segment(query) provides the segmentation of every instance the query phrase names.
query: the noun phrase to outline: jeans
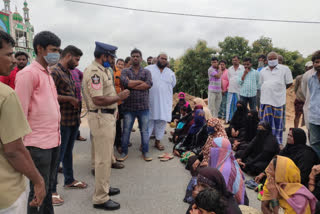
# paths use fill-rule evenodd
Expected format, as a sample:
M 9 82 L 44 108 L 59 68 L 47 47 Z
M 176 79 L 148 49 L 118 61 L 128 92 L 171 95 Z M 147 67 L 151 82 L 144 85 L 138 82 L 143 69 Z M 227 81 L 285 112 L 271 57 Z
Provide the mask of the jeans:
M 225 119 L 226 115 L 226 111 L 227 99 L 227 94 L 229 93 L 225 92 L 222 96 L 222 99 L 219 112 L 218 115 L 218 117 Z
M 28 214 L 53 214 L 54 212 L 52 201 L 52 193 L 50 188 L 53 184 L 55 178 L 59 155 L 60 147 L 56 147 L 51 149 L 43 149 L 35 147 L 26 147 L 29 151 L 35 165 L 44 180 L 47 194 L 43 201 L 43 203 L 40 207 L 39 213 L 37 207 L 30 207 L 29 204 L 34 198 L 34 186 L 32 182 L 30 182 L 30 190 L 28 200 Z
M 72 156 L 74 144 L 78 133 L 79 127 L 78 125 L 75 126 L 62 126 L 60 127 L 61 137 L 61 143 L 60 150 L 59 161 L 57 165 L 57 172 L 55 176 L 55 180 L 53 185 L 52 188 L 52 193 L 56 193 L 57 192 L 56 188 L 57 184 L 58 170 L 60 163 L 61 162 L 62 162 L 63 168 L 64 180 L 64 184 L 67 185 L 71 184 L 75 180 L 73 174 L 73 154 Z
M 245 102 L 245 106 L 246 108 L 249 103 L 250 109 L 251 110 L 256 110 L 256 96 L 252 97 L 248 97 L 240 96 L 240 100 L 244 102 Z
M 149 114 L 149 110 L 143 110 L 139 111 L 125 111 L 123 112 L 124 118 L 123 128 L 122 141 L 122 151 L 124 154 L 128 154 L 128 145 L 130 138 L 131 131 L 135 120 L 137 118 L 138 120 L 141 137 L 142 151 L 143 153 L 147 153 L 149 150 L 149 141 L 148 130 Z
M 311 123 L 309 123 L 310 142 L 310 144 L 313 149 L 317 154 L 320 159 L 320 125 L 316 125 Z

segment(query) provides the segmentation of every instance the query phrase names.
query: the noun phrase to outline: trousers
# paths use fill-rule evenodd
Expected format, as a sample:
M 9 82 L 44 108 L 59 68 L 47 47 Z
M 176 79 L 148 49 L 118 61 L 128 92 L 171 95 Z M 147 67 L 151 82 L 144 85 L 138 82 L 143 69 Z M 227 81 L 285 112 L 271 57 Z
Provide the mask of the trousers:
M 92 200 L 94 204 L 100 204 L 104 203 L 109 200 L 110 177 L 111 173 L 111 167 L 113 155 L 113 147 L 115 138 L 116 130 L 116 118 L 115 114 L 106 114 L 98 112 L 98 113 L 89 112 L 88 121 L 89 127 L 91 131 L 92 149 L 92 161 L 94 166 L 95 172 L 95 189 Z

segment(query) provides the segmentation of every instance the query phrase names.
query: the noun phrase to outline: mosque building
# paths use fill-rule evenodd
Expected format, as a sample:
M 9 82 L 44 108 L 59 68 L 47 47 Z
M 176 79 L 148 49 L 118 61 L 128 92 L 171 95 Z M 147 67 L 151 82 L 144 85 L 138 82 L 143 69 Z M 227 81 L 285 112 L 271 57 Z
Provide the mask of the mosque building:
M 23 10 L 24 14 L 23 18 L 19 13 L 16 8 L 15 12 L 11 12 L 10 1 L 12 0 L 3 0 L 4 4 L 4 9 L 0 11 L 0 30 L 4 31 L 8 33 L 15 39 L 16 43 L 15 51 L 22 51 L 28 53 L 31 60 L 35 58 L 35 54 L 33 48 L 34 27 L 31 25 L 30 21 L 28 4 L 25 0 Z

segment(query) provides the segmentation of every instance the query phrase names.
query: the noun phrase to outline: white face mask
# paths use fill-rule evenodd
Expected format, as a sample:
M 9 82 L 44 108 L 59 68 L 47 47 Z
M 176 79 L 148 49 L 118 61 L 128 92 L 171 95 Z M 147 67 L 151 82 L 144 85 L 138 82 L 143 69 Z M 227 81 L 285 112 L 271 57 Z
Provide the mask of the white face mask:
M 268 60 L 268 64 L 270 67 L 274 67 L 278 65 L 278 59 L 274 59 L 276 60 Z

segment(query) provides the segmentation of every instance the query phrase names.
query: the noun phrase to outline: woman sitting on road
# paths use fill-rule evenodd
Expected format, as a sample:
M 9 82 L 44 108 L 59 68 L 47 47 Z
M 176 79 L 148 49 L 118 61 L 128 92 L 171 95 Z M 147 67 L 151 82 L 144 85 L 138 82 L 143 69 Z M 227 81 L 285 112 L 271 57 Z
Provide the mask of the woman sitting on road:
M 236 156 L 237 160 L 243 171 L 251 175 L 258 175 L 263 172 L 270 162 L 274 156 L 278 154 L 280 149 L 276 139 L 272 133 L 271 127 L 267 121 L 261 121 L 258 126 L 257 132 L 257 136 L 253 139 L 245 150 L 236 152 Z
M 245 183 L 245 179 L 244 175 L 239 166 L 233 154 L 231 146 L 229 140 L 225 138 L 220 137 L 214 139 L 212 143 L 213 143 L 213 147 L 211 149 L 209 166 L 213 168 L 217 168 L 222 174 L 226 183 L 227 188 L 230 192 L 234 194 L 235 199 L 236 199 L 238 204 L 242 204 L 249 205 L 249 201 L 246 192 Z
M 258 117 L 258 112 L 255 110 L 250 110 L 247 115 L 247 119 L 244 137 L 240 139 L 238 138 L 231 138 L 230 141 L 233 145 L 233 150 L 236 151 L 241 150 L 245 150 L 254 137 L 256 136 L 257 132 L 257 128 L 258 124 L 260 121 Z
M 203 111 L 204 109 L 206 121 L 208 121 L 211 117 L 212 119 L 212 115 L 209 109 L 203 99 L 199 98 L 195 98 L 193 101 L 195 105 L 195 106 L 200 105 L 204 106 L 203 107 Z
M 219 119 L 215 118 L 210 118 L 207 124 L 207 131 L 208 135 L 209 135 L 205 144 L 203 147 L 201 152 L 199 156 L 198 157 L 198 161 L 197 161 L 193 164 L 198 165 L 200 164 L 201 167 L 204 167 L 209 166 L 210 153 L 211 149 L 213 146 L 213 139 L 217 138 L 218 137 L 223 137 L 227 139 L 228 139 L 227 135 L 223 126 Z
M 289 130 L 289 131 L 287 139 L 287 143 L 284 149 L 280 151 L 279 155 L 287 157 L 291 159 L 299 169 L 300 170 L 301 180 L 301 184 L 306 185 L 304 186 L 308 187 L 309 178 L 309 174 L 310 174 L 313 166 L 317 164 L 318 164 L 319 160 L 318 157 L 311 147 L 307 146 L 306 144 L 307 140 L 305 132 L 302 129 L 298 128 L 293 128 Z M 263 171 L 259 176 L 256 177 L 255 181 L 259 183 L 263 181 L 266 175 Z
M 247 122 L 248 112 L 248 108 L 246 107 L 244 102 L 240 100 L 240 101 L 237 102 L 237 109 L 235 113 L 230 122 L 230 124 L 228 128 L 226 128 L 226 132 L 229 138 L 243 139 L 245 135 L 246 128 Z
M 181 92 L 178 94 L 179 100 L 174 109 L 172 112 L 172 120 L 171 122 L 175 121 L 177 118 L 179 121 L 180 117 L 180 110 L 184 105 L 187 109 L 187 113 L 190 113 L 192 110 L 191 105 L 190 107 L 189 101 L 188 103 L 185 99 L 185 93 L 183 92 Z
M 313 194 L 300 182 L 300 172 L 298 168 L 291 159 L 282 156 L 278 156 L 272 160 L 266 170 L 267 178 L 265 186 L 264 184 L 263 193 L 261 207 L 263 214 L 278 213 L 280 208 L 283 209 L 285 214 L 312 214 L 316 213 L 316 206 L 317 200 Z
M 179 143 L 174 147 L 174 153 L 179 156 L 184 152 L 188 151 L 192 151 L 198 147 L 202 148 L 202 147 L 205 142 L 206 137 L 207 139 L 207 134 L 206 125 L 205 114 L 203 110 L 199 109 L 195 111 L 194 119 L 194 123 L 190 128 L 188 132 L 188 135 Z
M 194 189 L 193 193 L 193 197 L 196 198 L 199 193 L 205 189 L 212 188 L 216 190 L 221 196 L 221 200 L 225 201 L 224 202 L 224 205 L 226 208 L 224 213 L 233 214 L 241 214 L 241 212 L 237 203 L 237 202 L 232 193 L 227 190 L 226 184 L 223 176 L 219 170 L 214 168 L 206 167 L 200 169 L 197 178 L 197 184 Z M 187 214 L 189 214 L 192 209 L 192 206 L 190 206 L 189 211 L 188 209 Z

